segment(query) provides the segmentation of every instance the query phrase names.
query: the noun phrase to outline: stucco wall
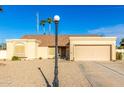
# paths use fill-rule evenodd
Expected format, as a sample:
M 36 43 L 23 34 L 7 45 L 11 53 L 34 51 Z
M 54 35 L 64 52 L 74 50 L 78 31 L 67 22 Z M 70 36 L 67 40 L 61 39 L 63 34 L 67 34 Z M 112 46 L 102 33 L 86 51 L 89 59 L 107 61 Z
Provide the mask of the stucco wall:
M 55 58 L 55 47 L 48 47 L 48 58 Z M 50 53 L 51 52 L 53 53 Z
M 41 58 L 40 57 L 44 59 L 48 58 L 48 47 L 38 47 L 37 56 L 37 58 Z
M 37 58 L 37 47 L 38 47 L 36 43 L 37 42 L 28 42 L 26 45 L 26 50 L 25 48 L 26 52 L 26 55 L 27 59 L 33 59 Z
M 40 57 L 44 59 L 48 58 L 52 58 L 55 56 L 53 55 L 49 55 L 49 47 L 39 47 L 39 43 L 35 40 L 29 39 L 13 39 L 15 40 L 12 39 L 11 41 L 11 39 L 7 41 L 7 59 L 11 60 L 14 55 L 15 46 L 19 44 L 23 44 L 25 49 L 25 55 L 26 59 L 31 60 L 32 59 L 36 59 L 40 58 Z
M 111 45 L 112 47 L 112 52 L 111 50 L 112 56 L 112 60 L 116 60 L 116 37 L 70 37 L 70 60 L 73 60 L 74 54 L 74 46 L 77 45 Z
M 7 51 L 5 50 L 0 50 L 0 59 L 6 59 L 7 57 Z
M 14 47 L 12 42 L 7 42 L 7 59 L 10 60 L 11 60 L 14 54 Z
M 25 48 L 25 57 L 28 59 L 33 59 L 37 58 L 37 54 L 38 42 L 36 40 L 32 39 L 11 39 L 6 41 L 7 43 L 7 59 L 10 60 L 11 60 L 14 55 L 15 46 L 19 44 L 23 44 Z

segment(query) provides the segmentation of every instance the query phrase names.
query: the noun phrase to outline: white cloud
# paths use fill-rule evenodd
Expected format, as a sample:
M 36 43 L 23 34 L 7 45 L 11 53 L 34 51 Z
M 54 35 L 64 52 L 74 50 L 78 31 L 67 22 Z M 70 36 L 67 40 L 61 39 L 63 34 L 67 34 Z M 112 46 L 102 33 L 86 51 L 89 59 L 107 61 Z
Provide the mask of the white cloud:
M 95 34 L 107 36 L 116 36 L 117 38 L 117 45 L 119 45 L 121 39 L 124 38 L 124 24 L 120 24 L 118 25 L 117 25 L 109 27 L 104 27 L 92 30 L 88 31 L 88 33 L 93 34 Z

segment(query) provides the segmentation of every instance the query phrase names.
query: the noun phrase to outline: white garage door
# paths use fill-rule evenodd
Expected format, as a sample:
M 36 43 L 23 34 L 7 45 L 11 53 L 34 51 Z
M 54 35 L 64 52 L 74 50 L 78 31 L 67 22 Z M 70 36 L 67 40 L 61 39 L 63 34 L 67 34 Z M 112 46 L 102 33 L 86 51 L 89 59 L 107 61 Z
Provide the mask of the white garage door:
M 110 46 L 101 46 L 97 45 L 99 46 L 95 45 L 93 46 L 75 46 L 74 51 L 74 60 L 79 61 L 79 60 L 86 61 L 106 61 L 110 60 L 111 55 L 110 51 L 111 53 L 110 48 Z

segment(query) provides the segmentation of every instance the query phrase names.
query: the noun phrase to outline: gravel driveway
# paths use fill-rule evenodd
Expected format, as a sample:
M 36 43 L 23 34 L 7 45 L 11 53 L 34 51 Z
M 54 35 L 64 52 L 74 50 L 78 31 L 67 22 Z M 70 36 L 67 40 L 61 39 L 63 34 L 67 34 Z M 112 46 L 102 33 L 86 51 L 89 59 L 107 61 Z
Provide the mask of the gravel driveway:
M 122 62 L 81 62 L 74 62 L 62 60 L 59 60 L 59 81 L 60 87 L 116 87 L 123 86 L 124 88 L 124 63 Z M 38 68 L 40 67 L 47 80 L 50 85 L 52 85 L 52 83 L 54 75 L 53 70 L 54 72 L 54 60 L 42 60 L 40 61 L 29 61 L 11 62 L 0 61 L 0 86 L 3 87 L 45 87 L 47 86 L 44 78 Z

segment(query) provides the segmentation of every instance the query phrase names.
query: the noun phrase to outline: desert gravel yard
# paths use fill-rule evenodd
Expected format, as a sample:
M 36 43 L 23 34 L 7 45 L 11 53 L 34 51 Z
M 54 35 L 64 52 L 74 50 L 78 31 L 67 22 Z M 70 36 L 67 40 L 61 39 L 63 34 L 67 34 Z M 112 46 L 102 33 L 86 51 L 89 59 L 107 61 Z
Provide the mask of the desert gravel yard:
M 120 61 L 112 62 L 80 62 L 82 61 L 76 62 L 61 60 L 59 60 L 59 81 L 60 87 L 113 87 L 111 86 L 116 87 L 123 86 L 124 88 L 124 62 Z M 45 81 L 43 76 L 38 68 L 40 68 L 43 73 L 47 79 L 49 84 L 52 85 L 52 84 L 54 73 L 53 74 L 54 68 L 54 60 L 52 59 L 48 59 L 50 60 L 45 60 L 27 61 L 0 61 L 0 86 L 3 87 L 46 87 L 47 85 Z

